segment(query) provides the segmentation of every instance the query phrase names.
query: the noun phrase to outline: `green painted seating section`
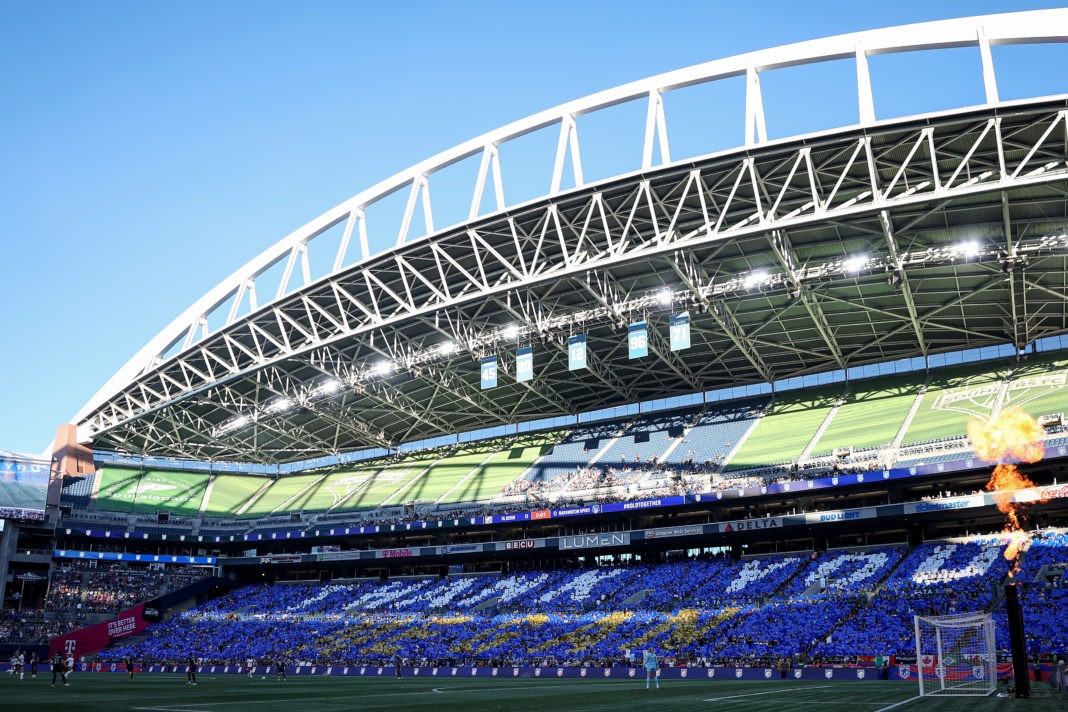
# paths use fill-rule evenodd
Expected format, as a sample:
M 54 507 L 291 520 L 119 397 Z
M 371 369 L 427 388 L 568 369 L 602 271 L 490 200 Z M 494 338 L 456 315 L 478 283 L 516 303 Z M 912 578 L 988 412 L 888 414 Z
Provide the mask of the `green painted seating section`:
M 926 374 L 922 373 L 902 375 L 856 382 L 852 386 L 844 404 L 840 407 L 812 451 L 813 456 L 828 455 L 837 447 L 868 448 L 892 443 L 920 391 Z
M 504 445 L 501 440 L 496 440 L 462 447 L 457 453 L 443 458 L 434 463 L 428 472 L 421 477 L 405 492 L 404 500 L 433 501 L 442 496 L 474 470 L 478 465 Z
M 434 460 L 435 452 L 423 452 L 392 462 L 373 473 L 359 491 L 336 507 L 335 511 L 370 508 L 378 506 L 385 502 L 424 470 Z M 400 497 L 400 502 L 404 502 L 405 497 Z
M 269 514 L 302 491 L 322 476 L 323 475 L 293 475 L 278 478 L 241 516 L 245 517 L 256 517 Z
M 160 470 L 143 471 L 127 468 L 102 467 L 101 472 L 101 486 L 97 498 L 97 506 L 102 510 L 150 513 L 165 511 L 181 515 L 194 515 L 198 513 L 210 478 L 209 473 L 194 473 Z
M 448 502 L 474 501 L 491 498 L 499 494 L 500 490 L 525 472 L 537 458 L 548 452 L 563 436 L 566 431 L 557 431 L 519 439 L 509 447 L 496 453 L 471 477 L 441 501 Z
M 240 509 L 269 479 L 263 476 L 238 474 L 217 474 L 204 512 L 206 516 L 221 517 L 230 517 L 235 515 Z
M 1004 361 L 993 364 L 977 364 L 969 366 L 938 369 L 931 371 L 927 390 L 902 441 L 903 445 L 965 435 L 968 419 L 989 417 L 1004 375 L 1006 365 Z
M 1017 406 L 1034 417 L 1068 411 L 1068 391 L 1065 386 L 1068 381 L 1068 359 L 1048 357 L 1040 360 L 1033 357 L 1029 361 L 1016 367 L 1013 371 L 1004 402 L 1003 407 Z
M 191 516 L 199 512 L 210 478 L 209 473 L 192 473 L 156 470 L 148 470 L 142 476 L 134 511 L 146 512 L 167 511 L 178 515 Z
M 367 464 L 363 467 L 355 469 L 348 469 L 332 473 L 304 492 L 288 507 L 292 510 L 313 511 L 322 511 L 327 510 L 337 505 L 356 490 L 366 487 L 380 468 L 382 461 L 377 459 L 373 464 Z
M 99 469 L 100 486 L 95 501 L 97 507 L 104 510 L 130 512 L 133 508 L 136 497 L 136 488 L 142 472 L 138 469 L 120 468 L 105 466 Z
M 286 511 L 344 511 L 412 500 L 475 501 L 494 497 L 558 442 L 564 431 L 553 431 L 465 444 L 450 450 L 425 451 L 404 457 L 373 460 L 325 476 L 318 474 L 291 475 L 277 479 L 242 516 L 258 517 L 287 504 Z M 104 466 L 99 470 L 100 486 L 94 502 L 99 509 L 126 512 L 166 511 L 183 515 L 197 514 L 203 503 L 205 514 L 218 517 L 234 516 L 265 483 L 263 475 L 217 474 L 207 504 L 203 502 L 210 474 Z M 932 370 L 928 387 L 901 444 L 921 442 L 964 434 L 969 418 L 989 416 L 1007 367 L 1005 361 Z M 913 403 L 926 375 L 917 373 L 856 382 L 813 450 L 812 455 L 826 455 L 838 447 L 870 447 L 891 443 Z M 799 457 L 843 391 L 842 384 L 781 394 L 727 466 L 728 471 L 787 462 Z M 1061 356 L 1035 357 L 1014 368 L 1003 407 L 1018 406 L 1034 416 L 1065 411 L 1068 360 Z
M 796 459 L 804 450 L 844 390 L 844 384 L 837 384 L 831 387 L 787 392 L 776 398 L 769 410 L 760 420 L 752 433 L 726 465 L 726 471 L 778 464 Z

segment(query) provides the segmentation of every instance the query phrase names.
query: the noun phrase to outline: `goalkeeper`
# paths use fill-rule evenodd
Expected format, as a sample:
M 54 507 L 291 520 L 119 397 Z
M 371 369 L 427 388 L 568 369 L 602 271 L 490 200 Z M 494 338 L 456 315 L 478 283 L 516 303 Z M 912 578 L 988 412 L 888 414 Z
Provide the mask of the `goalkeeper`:
M 646 649 L 643 655 L 644 665 L 647 673 L 646 680 L 646 689 L 649 689 L 650 681 L 655 681 L 656 689 L 659 689 L 659 659 L 652 650 Z

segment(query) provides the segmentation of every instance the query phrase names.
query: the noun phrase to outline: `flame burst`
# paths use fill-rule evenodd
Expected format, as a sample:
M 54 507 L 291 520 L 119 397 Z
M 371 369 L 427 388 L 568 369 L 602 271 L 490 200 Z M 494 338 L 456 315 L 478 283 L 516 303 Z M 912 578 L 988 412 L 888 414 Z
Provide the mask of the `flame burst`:
M 1015 500 L 1018 491 L 1036 486 L 1031 480 L 1020 472 L 1014 463 L 1031 463 L 1039 461 L 1044 455 L 1043 429 L 1036 420 L 1018 408 L 1012 407 L 987 420 L 974 419 L 968 422 L 967 433 L 977 456 L 985 462 L 998 462 L 985 489 L 994 493 L 994 500 L 999 509 L 1008 518 L 1004 532 L 1009 536 L 1010 542 L 1005 552 L 1005 557 L 1011 564 L 1009 575 L 1013 576 L 1019 569 L 1019 557 L 1022 550 L 1030 540 L 1030 534 L 1023 529 L 1017 510 L 1019 503 Z
M 1036 420 L 1019 408 L 1011 407 L 1000 412 L 997 416 L 987 420 L 971 419 L 967 426 L 967 433 L 977 457 L 987 462 L 1017 462 L 1032 463 L 1041 460 L 1044 454 L 1043 429 Z

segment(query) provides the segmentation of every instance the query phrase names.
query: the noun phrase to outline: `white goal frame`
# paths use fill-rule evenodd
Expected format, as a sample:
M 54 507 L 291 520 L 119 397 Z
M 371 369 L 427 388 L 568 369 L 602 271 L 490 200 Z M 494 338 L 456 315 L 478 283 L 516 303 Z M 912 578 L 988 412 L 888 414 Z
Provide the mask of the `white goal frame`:
M 985 612 L 976 612 L 938 616 L 914 616 L 917 661 L 916 665 L 920 696 L 987 696 L 995 692 L 997 685 L 996 649 L 993 615 Z M 925 665 L 924 660 L 932 660 L 932 665 Z

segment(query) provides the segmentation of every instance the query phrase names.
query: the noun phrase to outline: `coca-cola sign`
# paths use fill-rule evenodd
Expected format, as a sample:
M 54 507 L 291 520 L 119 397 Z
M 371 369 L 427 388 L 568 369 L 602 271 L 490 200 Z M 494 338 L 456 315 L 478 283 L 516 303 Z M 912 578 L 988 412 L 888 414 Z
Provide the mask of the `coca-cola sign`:
M 1063 484 L 1046 487 L 1041 490 L 1041 499 L 1045 500 L 1059 498 L 1068 497 L 1068 483 Z

